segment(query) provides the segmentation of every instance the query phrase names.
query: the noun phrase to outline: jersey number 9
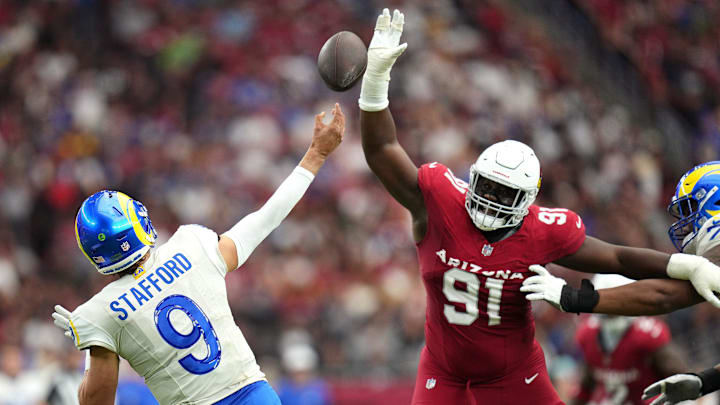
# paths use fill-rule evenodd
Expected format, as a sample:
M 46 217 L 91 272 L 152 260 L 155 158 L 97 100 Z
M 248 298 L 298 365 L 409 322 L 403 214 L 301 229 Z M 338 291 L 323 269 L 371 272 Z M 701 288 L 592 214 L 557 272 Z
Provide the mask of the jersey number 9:
M 208 318 L 195 302 L 185 295 L 171 295 L 161 301 L 155 309 L 154 318 L 157 329 L 162 338 L 174 348 L 185 349 L 194 345 L 202 335 L 207 347 L 207 356 L 202 359 L 195 358 L 192 354 L 188 354 L 179 360 L 180 365 L 191 374 L 205 374 L 213 370 L 219 365 L 221 352 L 218 338 Z M 192 330 L 187 334 L 181 333 L 175 329 L 170 320 L 170 314 L 175 310 L 179 310 L 186 314 L 192 322 Z

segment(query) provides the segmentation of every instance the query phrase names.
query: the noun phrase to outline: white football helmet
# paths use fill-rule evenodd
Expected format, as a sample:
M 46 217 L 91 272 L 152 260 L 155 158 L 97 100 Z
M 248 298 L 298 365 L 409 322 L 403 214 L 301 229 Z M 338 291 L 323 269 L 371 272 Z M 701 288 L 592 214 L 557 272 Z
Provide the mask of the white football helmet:
M 483 231 L 489 231 L 518 225 L 527 214 L 530 206 L 534 201 L 538 193 L 541 179 L 540 172 L 540 164 L 532 148 L 520 142 L 512 140 L 507 140 L 492 145 L 483 151 L 470 169 L 470 183 L 466 198 L 465 206 L 474 224 Z

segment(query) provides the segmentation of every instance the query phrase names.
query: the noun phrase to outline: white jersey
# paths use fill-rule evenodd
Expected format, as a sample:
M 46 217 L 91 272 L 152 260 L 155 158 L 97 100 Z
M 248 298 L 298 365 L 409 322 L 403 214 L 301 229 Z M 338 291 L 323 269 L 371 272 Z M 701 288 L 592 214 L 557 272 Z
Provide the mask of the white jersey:
M 180 227 L 166 243 L 152 250 L 149 258 L 132 276 L 127 275 L 111 283 L 87 302 L 78 307 L 71 315 L 72 332 L 78 349 L 100 346 L 112 351 L 127 360 L 134 370 L 141 375 L 160 404 L 211 404 L 252 383 L 265 379 L 245 338 L 234 322 L 227 299 L 225 280 L 227 268 L 218 248 L 218 235 L 213 231 L 198 225 L 185 225 Z
M 705 222 L 695 237 L 683 250 L 684 253 L 693 254 L 700 256 L 703 256 L 706 252 L 719 245 L 720 245 L 720 213 L 712 218 L 705 221 Z

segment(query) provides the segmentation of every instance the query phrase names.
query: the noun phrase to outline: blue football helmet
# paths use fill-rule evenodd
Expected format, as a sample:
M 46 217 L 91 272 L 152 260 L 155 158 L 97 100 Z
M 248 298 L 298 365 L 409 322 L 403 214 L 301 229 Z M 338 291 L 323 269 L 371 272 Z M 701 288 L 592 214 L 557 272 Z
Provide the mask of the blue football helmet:
M 681 252 L 694 238 L 707 220 L 720 213 L 720 161 L 712 161 L 696 166 L 683 175 L 677 185 L 675 193 L 668 208 L 671 215 L 678 219 L 669 227 L 668 234 L 673 244 Z
M 137 262 L 154 246 L 157 234 L 151 222 L 146 209 L 143 204 L 121 192 L 104 190 L 91 195 L 83 202 L 78 212 L 75 223 L 75 230 L 77 242 L 80 249 L 101 274 L 107 275 L 117 273 L 127 269 Z

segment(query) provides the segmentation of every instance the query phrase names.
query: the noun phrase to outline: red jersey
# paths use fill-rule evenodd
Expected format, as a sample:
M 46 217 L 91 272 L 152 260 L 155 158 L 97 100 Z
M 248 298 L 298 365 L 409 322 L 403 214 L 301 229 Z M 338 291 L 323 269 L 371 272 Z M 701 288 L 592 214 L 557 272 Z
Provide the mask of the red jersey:
M 425 164 L 419 169 L 418 182 L 423 195 L 428 219 L 426 235 L 417 245 L 421 273 L 427 294 L 425 334 L 427 351 L 437 365 L 450 375 L 478 382 L 490 382 L 501 379 L 523 365 L 533 353 L 535 327 L 531 312 L 531 306 L 519 289 L 525 279 L 535 274 L 527 269 L 532 264 L 545 264 L 577 252 L 585 239 L 585 226 L 576 214 L 566 209 L 531 206 L 519 229 L 506 239 L 493 243 L 488 242 L 481 231 L 474 225 L 465 208 L 466 183 L 456 178 L 448 168 L 440 163 Z
M 662 321 L 652 318 L 644 317 L 634 318 L 632 323 L 615 348 L 611 353 L 605 353 L 601 347 L 599 338 L 600 330 L 600 322 L 598 316 L 590 316 L 583 320 L 576 333 L 576 339 L 584 355 L 586 364 L 592 371 L 595 382 L 595 387 L 590 398 L 590 403 L 603 404 L 608 403 L 628 405 L 640 405 L 649 404 L 651 400 L 645 401 L 640 400 L 644 388 L 658 380 L 667 377 L 659 375 L 652 369 L 650 360 L 653 353 L 670 342 L 671 339 L 668 326 Z

